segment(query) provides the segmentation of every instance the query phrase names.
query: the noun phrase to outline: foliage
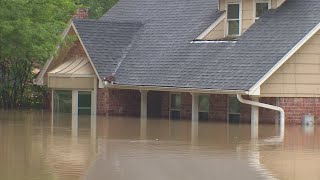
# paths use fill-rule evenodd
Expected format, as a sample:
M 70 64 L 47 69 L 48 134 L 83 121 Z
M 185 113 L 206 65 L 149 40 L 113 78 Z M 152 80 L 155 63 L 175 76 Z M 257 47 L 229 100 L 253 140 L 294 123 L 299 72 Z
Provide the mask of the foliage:
M 108 10 L 114 5 L 116 4 L 118 0 L 77 0 L 76 3 L 80 5 L 82 5 L 89 8 L 89 17 L 92 18 L 97 19 L 99 18 Z
M 99 18 L 118 1 L 116 0 L 0 0 L 0 106 L 7 108 L 26 107 L 39 107 L 43 105 L 43 100 L 48 94 L 46 88 L 37 86 L 32 83 L 35 75 L 32 71 L 37 67 L 43 65 L 46 60 L 53 55 L 58 44 L 64 45 L 73 40 L 70 36 L 63 44 L 60 35 L 65 28 L 67 23 L 78 6 L 84 6 L 89 8 L 90 18 Z
M 39 64 L 41 64 L 51 56 L 52 56 L 57 46 L 61 41 L 60 35 L 74 11 L 76 6 L 73 0 L 0 0 L 0 106 L 9 107 L 18 107 L 28 103 L 25 101 L 30 101 L 31 95 L 27 96 L 26 92 L 30 91 L 33 87 L 32 82 L 33 76 L 32 72 L 33 68 Z

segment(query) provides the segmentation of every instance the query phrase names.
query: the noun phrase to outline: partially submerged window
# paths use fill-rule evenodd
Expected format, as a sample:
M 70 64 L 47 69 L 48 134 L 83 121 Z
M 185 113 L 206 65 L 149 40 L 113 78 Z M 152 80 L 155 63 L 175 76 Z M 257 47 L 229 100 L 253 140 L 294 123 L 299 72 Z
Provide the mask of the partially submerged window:
M 181 113 L 181 94 L 179 93 L 171 93 L 170 96 L 170 119 L 175 120 L 176 120 L 180 119 Z
M 90 115 L 91 113 L 91 92 L 89 91 L 79 91 L 78 94 L 78 113 L 81 114 Z
M 53 93 L 53 111 L 59 113 L 71 113 L 72 111 L 72 91 L 70 90 L 54 90 Z
M 271 1 L 267 0 L 256 0 L 255 9 L 256 9 L 255 18 L 258 19 L 264 14 L 271 8 Z
M 230 36 L 239 36 L 240 34 L 240 3 L 229 3 L 227 7 L 227 35 Z
M 208 95 L 199 95 L 199 120 L 202 121 L 208 121 L 209 117 L 209 102 L 210 96 Z
M 229 96 L 228 99 L 228 119 L 229 123 L 239 123 L 240 121 L 240 103 L 237 98 L 236 96 Z

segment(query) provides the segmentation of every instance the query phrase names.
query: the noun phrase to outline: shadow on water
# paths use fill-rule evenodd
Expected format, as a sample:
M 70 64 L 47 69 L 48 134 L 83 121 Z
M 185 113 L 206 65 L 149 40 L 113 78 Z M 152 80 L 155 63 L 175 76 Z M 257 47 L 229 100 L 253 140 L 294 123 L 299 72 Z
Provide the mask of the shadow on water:
M 301 126 L 286 126 L 284 139 L 277 138 L 278 130 L 274 125 L 260 125 L 258 133 L 254 135 L 250 125 L 246 124 L 234 125 L 224 123 L 179 121 L 172 121 L 165 119 L 145 119 L 122 117 L 83 116 L 72 116 L 68 114 L 52 114 L 48 112 L 28 111 L 0 111 L 0 179 L 8 180 L 23 179 L 43 179 L 47 180 L 56 179 L 85 179 L 136 180 L 151 179 L 155 180 L 170 179 L 180 180 L 211 179 L 320 179 L 320 131 L 318 127 L 306 129 L 302 129 Z

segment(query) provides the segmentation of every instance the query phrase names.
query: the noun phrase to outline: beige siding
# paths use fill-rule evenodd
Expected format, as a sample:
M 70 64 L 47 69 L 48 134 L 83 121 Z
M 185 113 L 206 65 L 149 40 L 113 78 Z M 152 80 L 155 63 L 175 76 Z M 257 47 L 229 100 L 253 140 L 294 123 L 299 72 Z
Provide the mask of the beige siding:
M 225 37 L 224 30 L 225 22 L 223 19 L 207 36 L 205 36 L 204 40 L 212 40 L 223 39 Z
M 277 0 L 277 7 L 281 6 L 286 0 Z
M 77 78 L 79 77 L 49 77 L 48 87 L 50 88 L 59 89 L 81 89 L 92 90 L 94 87 L 94 79 L 89 77 Z
M 305 44 L 281 67 L 261 86 L 261 95 L 268 97 L 320 97 L 320 32 L 318 32 Z
M 220 11 L 225 11 L 226 9 L 226 3 L 229 2 L 242 2 L 241 7 L 242 5 L 241 20 L 241 33 L 244 33 L 255 21 L 255 4 L 256 0 L 219 0 L 219 7 Z M 224 32 L 226 27 L 225 22 L 218 25 L 220 26 L 215 28 L 203 39 L 208 40 L 213 40 L 224 38 L 225 33 Z M 275 9 L 281 5 L 285 0 L 271 0 L 271 9 Z
M 254 1 L 256 0 L 242 0 L 242 31 L 241 33 L 243 33 L 253 24 L 255 20 L 254 15 L 255 15 L 253 11 L 254 11 L 253 2 Z

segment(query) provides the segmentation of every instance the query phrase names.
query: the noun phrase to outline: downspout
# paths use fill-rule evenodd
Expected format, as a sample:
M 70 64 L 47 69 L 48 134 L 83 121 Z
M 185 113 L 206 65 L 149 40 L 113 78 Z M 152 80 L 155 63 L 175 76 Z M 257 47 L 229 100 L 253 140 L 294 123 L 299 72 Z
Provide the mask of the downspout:
M 284 110 L 280 107 L 271 105 L 258 102 L 248 100 L 244 99 L 243 99 L 241 94 L 237 94 L 237 98 L 241 103 L 259 107 L 274 110 L 280 112 L 280 138 L 283 139 L 284 135 L 285 119 L 285 114 Z

